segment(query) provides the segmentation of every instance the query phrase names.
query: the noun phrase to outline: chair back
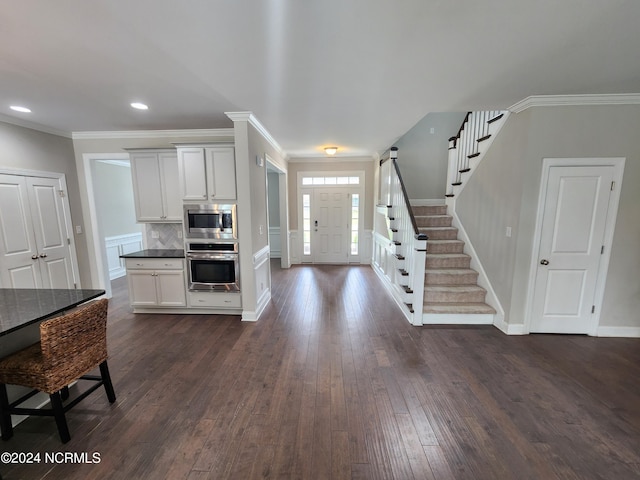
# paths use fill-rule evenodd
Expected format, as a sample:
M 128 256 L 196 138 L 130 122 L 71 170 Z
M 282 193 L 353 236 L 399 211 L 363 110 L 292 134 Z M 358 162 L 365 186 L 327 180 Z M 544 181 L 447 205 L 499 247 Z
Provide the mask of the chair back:
M 41 348 L 45 369 L 49 370 L 57 378 L 49 378 L 54 383 L 59 383 L 63 386 L 88 372 L 107 359 L 107 349 L 106 334 L 108 299 L 101 299 L 85 305 L 67 314 L 44 321 L 40 324 Z

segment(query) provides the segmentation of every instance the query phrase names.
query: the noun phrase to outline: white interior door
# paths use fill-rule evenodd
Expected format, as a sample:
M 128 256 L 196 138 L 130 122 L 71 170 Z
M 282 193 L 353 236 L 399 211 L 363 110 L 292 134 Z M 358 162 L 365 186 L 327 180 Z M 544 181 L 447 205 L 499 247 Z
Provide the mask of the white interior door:
M 72 264 L 69 246 L 70 242 L 64 211 L 64 200 L 61 194 L 62 190 L 58 179 L 33 177 L 26 177 L 32 221 L 38 252 L 43 288 L 55 288 L 70 289 L 74 288 L 74 280 Z
M 3 175 L 0 178 L 0 279 L 3 288 L 41 288 L 42 284 L 39 257 L 32 225 L 27 188 L 25 177 L 14 175 Z
M 349 191 L 345 188 L 326 187 L 328 188 L 314 188 L 311 212 L 312 222 L 311 249 L 314 261 L 320 263 L 348 263 L 349 225 Z
M 65 219 L 64 199 L 60 194 L 61 189 L 60 180 L 52 178 L 28 177 L 16 175 L 0 175 L 0 279 L 4 288 L 74 288 L 75 286 L 67 223 Z
M 535 275 L 530 332 L 590 334 L 592 325 L 595 291 L 601 259 L 612 185 L 616 169 L 612 166 L 550 166 L 544 201 L 537 271 Z

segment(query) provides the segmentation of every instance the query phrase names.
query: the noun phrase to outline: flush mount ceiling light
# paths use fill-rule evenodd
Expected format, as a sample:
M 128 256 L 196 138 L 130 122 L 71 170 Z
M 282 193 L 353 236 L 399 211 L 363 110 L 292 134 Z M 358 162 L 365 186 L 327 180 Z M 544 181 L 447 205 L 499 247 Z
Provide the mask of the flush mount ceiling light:
M 148 106 L 145 104 L 138 102 L 133 102 L 129 105 L 134 108 L 140 110 L 148 110 Z
M 29 108 L 22 106 L 10 106 L 10 110 L 11 109 L 18 112 L 25 113 L 31 113 L 31 111 Z
M 334 147 L 325 147 L 324 150 L 327 155 L 334 155 L 337 153 L 338 147 Z

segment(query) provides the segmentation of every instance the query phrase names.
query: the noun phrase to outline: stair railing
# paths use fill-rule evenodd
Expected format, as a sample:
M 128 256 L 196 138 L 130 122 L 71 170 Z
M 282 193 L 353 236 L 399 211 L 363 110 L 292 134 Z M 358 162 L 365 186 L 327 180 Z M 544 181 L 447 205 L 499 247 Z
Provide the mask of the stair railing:
M 465 174 L 473 170 L 482 152 L 482 143 L 492 138 L 492 125 L 503 117 L 506 112 L 498 111 L 478 111 L 476 112 L 468 112 L 457 134 L 449 139 L 449 152 L 446 197 L 453 197 L 464 181 Z
M 419 231 L 402 178 L 397 160 L 397 147 L 392 147 L 389 154 L 389 158 L 381 161 L 380 176 L 381 194 L 379 199 L 387 204 L 379 206 L 379 211 L 383 210 L 386 217 L 386 223 L 388 230 L 386 245 L 382 245 L 383 252 L 377 249 L 377 255 L 386 255 L 384 260 L 374 258 L 374 264 L 384 265 L 384 276 L 390 282 L 393 295 L 401 306 L 408 320 L 415 325 L 422 325 L 427 235 Z

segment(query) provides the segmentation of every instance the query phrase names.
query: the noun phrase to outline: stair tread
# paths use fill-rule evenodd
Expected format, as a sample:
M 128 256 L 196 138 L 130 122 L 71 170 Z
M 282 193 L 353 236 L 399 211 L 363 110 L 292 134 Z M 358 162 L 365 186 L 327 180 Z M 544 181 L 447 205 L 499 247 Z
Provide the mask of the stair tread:
M 441 259 L 444 258 L 469 258 L 469 255 L 462 253 L 441 253 L 435 252 L 437 253 L 430 253 L 429 255 L 432 257 L 436 257 Z

